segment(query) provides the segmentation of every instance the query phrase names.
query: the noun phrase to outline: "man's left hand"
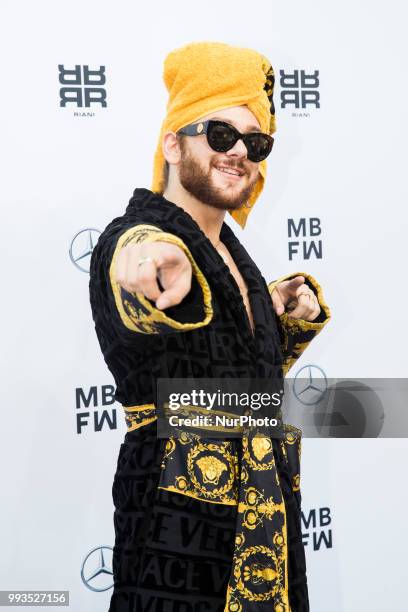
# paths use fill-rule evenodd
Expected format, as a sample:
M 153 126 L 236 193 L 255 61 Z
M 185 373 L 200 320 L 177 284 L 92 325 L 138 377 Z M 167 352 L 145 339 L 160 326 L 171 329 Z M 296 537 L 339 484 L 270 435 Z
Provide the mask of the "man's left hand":
M 272 293 L 272 300 L 275 311 L 279 315 L 283 314 L 286 308 L 289 317 L 303 320 L 312 321 L 317 318 L 321 310 L 317 298 L 314 293 L 305 282 L 304 276 L 298 276 L 292 279 L 283 281 L 276 285 Z

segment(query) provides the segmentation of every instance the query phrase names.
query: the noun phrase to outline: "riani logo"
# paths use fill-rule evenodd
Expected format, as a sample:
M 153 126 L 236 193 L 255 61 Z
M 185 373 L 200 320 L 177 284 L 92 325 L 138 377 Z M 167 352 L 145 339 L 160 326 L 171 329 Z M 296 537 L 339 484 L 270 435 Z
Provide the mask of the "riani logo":
M 320 94 L 319 89 L 320 83 L 319 70 L 315 70 L 310 73 L 304 70 L 293 70 L 293 72 L 287 72 L 281 69 L 280 72 L 280 88 L 281 108 L 286 109 L 286 108 L 293 109 L 292 116 L 297 117 L 310 117 L 309 109 L 320 109 Z M 306 109 L 306 111 L 300 112 L 296 109 Z
M 288 255 L 289 261 L 293 260 L 295 255 L 300 254 L 300 258 L 306 261 L 312 259 L 322 259 L 322 241 L 321 237 L 322 231 L 320 218 L 311 218 L 301 218 L 297 220 L 290 218 L 288 220 Z
M 107 95 L 105 86 L 106 82 L 106 78 L 105 71 L 106 67 L 102 65 L 95 69 L 90 69 L 89 65 L 77 65 L 73 68 L 60 64 L 58 66 L 59 82 L 61 85 L 59 92 L 60 98 L 60 107 L 67 107 L 72 105 L 77 108 L 107 108 L 107 103 L 106 99 Z M 74 116 L 95 116 L 94 112 L 87 111 L 85 112 L 75 112 Z

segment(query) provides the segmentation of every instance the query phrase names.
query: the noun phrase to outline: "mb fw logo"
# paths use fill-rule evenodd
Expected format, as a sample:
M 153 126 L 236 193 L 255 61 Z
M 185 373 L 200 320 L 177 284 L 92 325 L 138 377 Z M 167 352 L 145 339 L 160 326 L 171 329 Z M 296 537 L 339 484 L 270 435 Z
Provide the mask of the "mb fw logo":
M 311 218 L 301 218 L 296 221 L 292 218 L 287 219 L 288 235 L 288 256 L 290 261 L 294 260 L 294 255 L 300 253 L 303 260 L 308 260 L 312 258 L 318 259 L 322 259 L 321 220 L 318 218 L 309 217 Z
M 86 430 L 90 429 L 95 432 L 99 432 L 105 429 L 117 429 L 117 409 L 114 405 L 116 400 L 114 396 L 115 388 L 111 385 L 103 385 L 99 387 L 93 386 L 86 390 L 80 387 L 75 389 L 76 409 L 76 429 L 78 434 L 82 434 Z
M 333 547 L 332 532 L 332 523 L 331 510 L 329 507 L 311 508 L 307 514 L 304 510 L 301 513 L 301 519 L 304 532 L 302 528 L 302 539 L 304 546 L 310 545 L 314 551 L 317 551 L 324 547 L 324 548 L 329 549 Z

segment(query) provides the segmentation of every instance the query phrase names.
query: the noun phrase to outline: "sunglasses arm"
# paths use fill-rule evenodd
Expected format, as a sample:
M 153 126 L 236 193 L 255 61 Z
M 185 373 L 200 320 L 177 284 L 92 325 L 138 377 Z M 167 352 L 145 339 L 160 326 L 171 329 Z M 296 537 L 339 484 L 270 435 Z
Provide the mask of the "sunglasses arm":
M 206 134 L 208 123 L 209 125 L 209 120 L 206 121 L 188 125 L 182 128 L 177 131 L 178 134 L 184 134 L 189 136 L 193 136 L 202 134 Z

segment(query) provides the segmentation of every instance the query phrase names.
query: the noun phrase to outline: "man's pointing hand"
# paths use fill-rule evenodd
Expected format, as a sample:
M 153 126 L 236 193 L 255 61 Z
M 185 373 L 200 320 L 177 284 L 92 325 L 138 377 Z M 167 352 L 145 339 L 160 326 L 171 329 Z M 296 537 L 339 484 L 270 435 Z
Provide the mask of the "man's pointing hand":
M 272 292 L 272 299 L 275 310 L 279 316 L 285 311 L 285 306 L 290 318 L 301 318 L 308 321 L 312 321 L 317 318 L 321 310 L 317 299 L 314 293 L 305 282 L 304 276 L 300 275 L 292 279 L 280 282 Z
M 192 271 L 192 266 L 186 255 L 179 246 L 162 241 L 149 242 L 151 243 L 130 244 L 122 248 L 118 256 L 116 271 L 116 280 L 127 292 L 139 292 L 149 299 L 155 301 L 157 308 L 162 309 L 179 304 L 191 289 Z M 164 290 L 161 291 L 157 282 L 157 276 Z M 142 261 L 147 257 L 147 261 Z

